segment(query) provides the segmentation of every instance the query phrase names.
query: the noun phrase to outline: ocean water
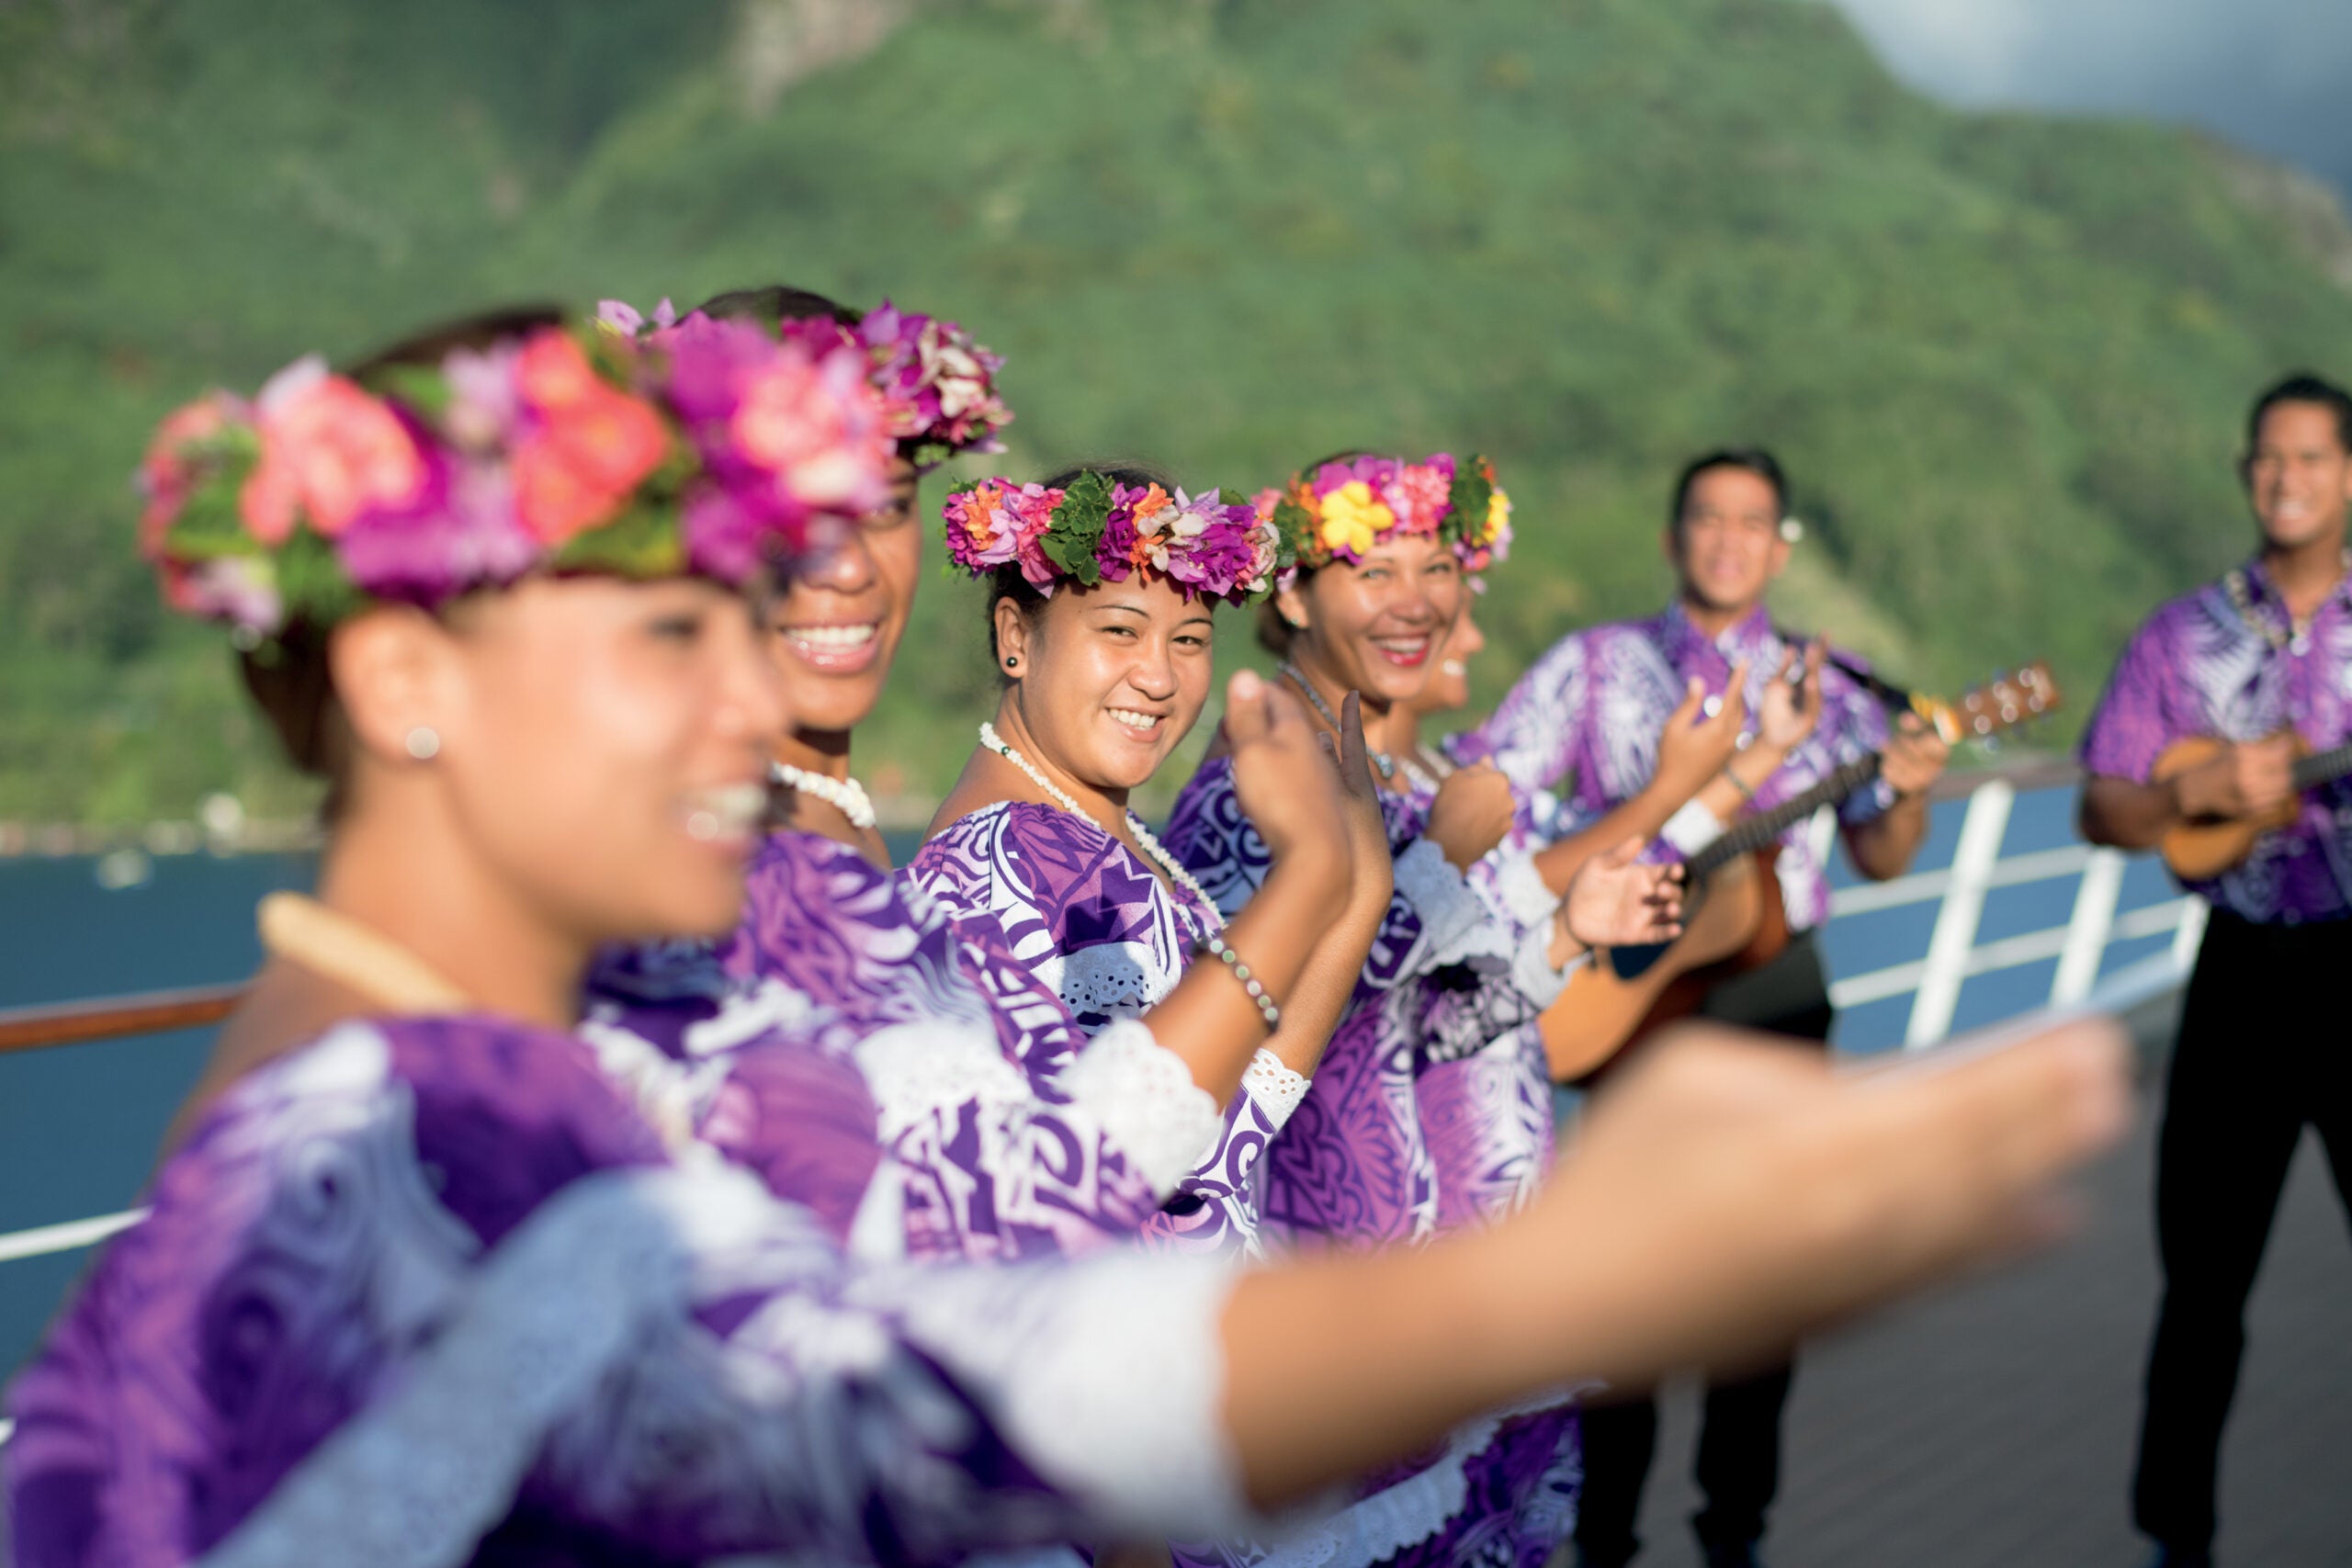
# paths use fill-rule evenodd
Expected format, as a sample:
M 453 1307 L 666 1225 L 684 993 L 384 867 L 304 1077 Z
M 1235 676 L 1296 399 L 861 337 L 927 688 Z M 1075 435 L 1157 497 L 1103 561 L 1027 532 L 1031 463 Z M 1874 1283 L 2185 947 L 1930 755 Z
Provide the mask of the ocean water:
M 251 911 L 266 891 L 307 887 L 315 869 L 308 856 L 156 857 L 141 882 L 112 888 L 125 869 L 87 859 L 0 860 L 0 1008 L 240 978 L 259 960 Z M 212 1032 L 201 1030 L 0 1055 L 0 1234 L 119 1211 L 136 1202 L 164 1126 L 198 1072 Z M 88 1255 L 78 1252 L 0 1263 L 0 1377 L 19 1364 Z M 1923 955 L 1937 907 L 1934 903 L 1834 920 L 1824 936 L 1832 974 L 1850 976 Z M 1962 992 L 1956 1025 L 1972 1028 L 2030 1010 L 2046 1000 L 2055 964 L 2046 962 L 1971 979 Z M 2063 924 L 2072 907 L 2075 878 L 1996 891 L 1987 900 L 1980 941 Z M 2042 791 L 2018 797 L 2003 849 L 2008 855 L 2071 841 L 2071 791 Z M 1910 1004 L 1908 996 L 1850 1010 L 1839 1021 L 1839 1047 L 1860 1054 L 1899 1045 Z M 1960 828 L 1958 805 L 1939 806 L 1918 869 L 1948 865 Z M 2159 868 L 2143 860 L 2127 874 L 2121 907 L 2127 910 L 2173 896 Z M 2109 971 L 2164 947 L 2162 937 L 2109 949 Z M 1835 879 L 1853 880 L 1840 854 Z M 901 861 L 911 852 L 911 840 L 893 845 Z

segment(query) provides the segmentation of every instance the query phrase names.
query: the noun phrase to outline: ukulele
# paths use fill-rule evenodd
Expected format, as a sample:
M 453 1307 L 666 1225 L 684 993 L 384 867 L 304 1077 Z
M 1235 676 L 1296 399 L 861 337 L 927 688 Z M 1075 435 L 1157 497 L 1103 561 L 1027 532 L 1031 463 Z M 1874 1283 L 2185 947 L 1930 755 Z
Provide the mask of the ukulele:
M 1671 942 L 1598 950 L 1542 1016 L 1541 1025 L 1553 1077 L 1564 1083 L 1589 1077 L 1642 1035 L 1695 1010 L 1713 986 L 1770 962 L 1788 947 L 1790 933 L 1775 865 L 1781 834 L 1824 807 L 1839 804 L 1877 779 L 1883 758 L 1874 753 L 1851 761 L 1786 802 L 1740 818 L 1686 863 L 1683 932 Z M 2060 702 L 2059 687 L 2046 663 L 2037 662 L 1949 703 L 1912 696 L 1908 705 L 1949 744 L 1990 738 L 2051 712 Z
M 2268 811 L 2249 816 L 2197 818 L 2178 822 L 2163 836 L 2160 854 L 2175 875 L 2185 882 L 2212 881 L 2247 858 L 2262 834 L 2292 827 L 2301 811 L 2302 794 L 2352 773 L 2352 741 L 2315 754 L 2300 736 L 2292 736 L 2296 759 L 2290 770 L 2291 793 Z M 2191 737 L 2175 742 L 2159 754 L 2151 773 L 2151 782 L 2162 783 L 2223 752 L 2232 742 L 2211 737 Z

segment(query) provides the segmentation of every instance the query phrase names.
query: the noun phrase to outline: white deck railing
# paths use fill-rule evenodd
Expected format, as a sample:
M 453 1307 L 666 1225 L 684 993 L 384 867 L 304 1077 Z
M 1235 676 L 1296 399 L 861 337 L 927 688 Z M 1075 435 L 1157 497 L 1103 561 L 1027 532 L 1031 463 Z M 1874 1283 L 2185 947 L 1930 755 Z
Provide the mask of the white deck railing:
M 2045 1005 L 2122 1010 L 2184 982 L 2201 940 L 2209 910 L 2201 898 L 2187 895 L 2120 914 L 2117 908 L 2131 855 L 2078 842 L 2003 858 L 2000 850 L 2017 794 L 2014 784 L 1996 775 L 1970 789 L 1951 864 L 1886 882 L 1838 888 L 1832 896 L 1832 919 L 1838 919 L 1939 900 L 1925 957 L 1840 978 L 1831 984 L 1831 1000 L 1841 1009 L 1911 995 L 1914 998 L 1903 1041 L 1906 1050 L 1932 1044 L 1949 1033 L 1962 984 L 1970 977 L 2054 959 L 2058 962 Z M 2066 922 L 1987 942 L 1978 940 L 1985 897 L 1992 889 L 2080 877 Z M 2170 934 L 2168 949 L 2100 979 L 2099 970 L 2110 944 Z M 1836 820 L 1826 809 L 1812 825 L 1817 847 L 1826 852 Z

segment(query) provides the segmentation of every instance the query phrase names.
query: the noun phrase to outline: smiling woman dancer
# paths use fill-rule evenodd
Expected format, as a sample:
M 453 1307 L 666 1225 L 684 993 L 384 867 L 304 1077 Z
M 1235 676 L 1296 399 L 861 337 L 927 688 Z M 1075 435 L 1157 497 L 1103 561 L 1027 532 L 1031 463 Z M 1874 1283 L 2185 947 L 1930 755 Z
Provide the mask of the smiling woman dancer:
M 1354 970 L 1386 897 L 1385 864 L 1363 852 L 1371 810 L 1359 733 L 1333 746 L 1338 773 L 1318 759 L 1302 709 L 1294 731 L 1306 750 L 1291 757 L 1261 747 L 1238 763 L 1246 791 L 1269 813 L 1272 867 L 1262 905 L 1228 925 L 1126 804 L 1199 718 L 1212 681 L 1211 609 L 1270 592 L 1279 563 L 1276 536 L 1243 503 L 1209 493 L 1191 497 L 1139 469 L 1073 470 L 1037 486 L 989 479 L 951 495 L 945 511 L 950 556 L 990 586 L 990 632 L 1005 693 L 910 872 L 934 900 L 967 922 L 991 922 L 1103 1043 L 1139 1017 L 1188 1063 L 1196 1082 L 1228 1105 L 1224 1135 L 1154 1233 L 1216 1247 L 1255 1247 L 1254 1165 L 1302 1095 L 1343 999 L 1319 975 Z M 1240 677 L 1244 701 L 1295 705 Z
M 1855 1083 L 1724 1042 L 1693 1041 L 1625 1080 L 1577 1159 L 1526 1217 L 1420 1257 L 1332 1258 L 1245 1275 L 1192 1258 L 1117 1257 L 1037 1268 L 872 1269 L 847 1261 L 806 1213 L 707 1159 L 678 1159 L 571 1032 L 581 976 L 599 942 L 726 931 L 735 919 L 768 737 L 789 718 L 734 587 L 816 508 L 868 509 L 884 477 L 861 366 L 728 330 L 699 331 L 658 352 L 523 321 L 445 339 L 357 383 L 306 361 L 248 402 L 217 395 L 168 420 L 149 458 L 145 541 L 175 606 L 235 624 L 255 692 L 294 751 L 333 779 L 332 829 L 316 901 L 269 906 L 266 965 L 222 1042 L 223 1063 L 152 1184 L 150 1217 L 107 1245 L 10 1395 L 5 1483 L 17 1568 L 669 1562 L 775 1551 L 850 1562 L 944 1562 L 994 1544 L 1121 1531 L 1236 1528 L 1576 1369 L 1639 1382 L 1686 1359 L 1758 1353 L 1806 1324 L 1936 1272 L 2013 1234 L 2043 1183 L 2116 1130 L 2121 1055 L 2109 1034 L 2080 1029 L 2009 1052 Z M 1227 720 L 1248 739 L 1296 719 L 1245 691 Z
M 1394 755 L 1380 752 L 1386 847 L 1396 855 L 1396 904 L 1300 1113 L 1266 1157 L 1268 1221 L 1291 1235 L 1365 1241 L 1426 1240 L 1445 1225 L 1497 1216 L 1532 1194 L 1550 1153 L 1548 1077 L 1520 1068 L 1528 1032 L 1589 942 L 1654 940 L 1673 929 L 1674 890 L 1665 873 L 1632 863 L 1636 844 L 1589 863 L 1567 898 L 1550 897 L 1524 922 L 1488 908 L 1468 880 L 1512 823 L 1512 792 L 1491 769 L 1461 769 L 1420 795 Z M 1386 737 L 1398 708 L 1419 694 L 1464 605 L 1465 566 L 1488 564 L 1504 537 L 1508 504 L 1481 459 L 1461 467 L 1442 453 L 1419 464 L 1364 455 L 1320 464 L 1256 508 L 1291 541 L 1301 570 L 1274 599 L 1267 623 L 1287 682 L 1329 721 L 1342 693 L 1361 693 L 1367 731 Z M 1552 1397 L 1457 1433 L 1445 1450 L 1372 1479 L 1360 1501 L 1329 1525 L 1332 1560 L 1343 1565 L 1503 1561 L 1536 1568 L 1570 1527 L 1577 1466 L 1574 1405 Z M 1234 797 L 1227 758 L 1214 750 L 1178 800 L 1170 842 L 1225 909 L 1250 907 L 1264 859 L 1248 804 Z M 1453 1079 L 1491 1050 L 1504 1059 L 1503 1093 L 1464 1100 Z M 1219 1557 L 1248 1562 L 1258 1550 L 1226 1548 Z
M 608 1064 L 674 1108 L 674 1116 L 728 1157 L 762 1174 L 777 1194 L 811 1203 L 862 1252 L 997 1258 L 1079 1250 L 1150 1224 L 1218 1134 L 1217 1106 L 1144 1024 L 1130 1021 L 1090 1046 L 1052 988 L 1012 954 L 992 921 L 957 922 L 883 863 L 870 807 L 848 769 L 852 733 L 877 701 L 906 626 L 922 555 L 912 507 L 921 473 L 947 454 L 989 450 L 1011 414 L 993 389 L 999 360 L 953 324 L 885 306 L 862 317 L 808 291 L 778 287 L 721 296 L 699 311 L 750 318 L 823 346 L 841 343 L 866 358 L 894 445 L 890 502 L 815 542 L 765 608 L 765 647 L 795 694 L 795 725 L 774 739 L 783 822 L 765 836 L 748 868 L 744 920 L 719 944 L 671 944 L 609 954 L 594 976 L 595 1038 Z M 812 1049 L 854 1062 L 880 1111 L 886 1146 L 852 1162 L 810 1157 L 803 1098 Z M 607 304 L 607 318 L 641 329 L 639 317 Z M 779 991 L 807 1017 L 779 1018 Z M 648 342 L 673 330 L 658 313 Z

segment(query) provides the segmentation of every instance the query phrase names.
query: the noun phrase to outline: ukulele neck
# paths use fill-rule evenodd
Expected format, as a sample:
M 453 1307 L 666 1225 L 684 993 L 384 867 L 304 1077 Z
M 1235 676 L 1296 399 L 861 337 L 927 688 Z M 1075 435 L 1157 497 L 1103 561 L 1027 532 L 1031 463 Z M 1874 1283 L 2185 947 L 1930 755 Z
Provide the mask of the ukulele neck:
M 1761 850 L 1793 825 L 1807 818 L 1822 807 L 1838 805 L 1879 777 L 1883 758 L 1872 753 L 1844 765 L 1816 784 L 1779 805 L 1741 818 L 1691 859 L 1688 869 L 1692 879 L 1702 879 L 1740 856 Z
M 2324 751 L 2319 752 L 2297 761 L 2290 769 L 2293 787 L 2299 792 L 2314 788 L 2352 773 L 2352 742 L 2347 742 Z

